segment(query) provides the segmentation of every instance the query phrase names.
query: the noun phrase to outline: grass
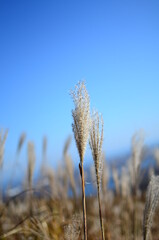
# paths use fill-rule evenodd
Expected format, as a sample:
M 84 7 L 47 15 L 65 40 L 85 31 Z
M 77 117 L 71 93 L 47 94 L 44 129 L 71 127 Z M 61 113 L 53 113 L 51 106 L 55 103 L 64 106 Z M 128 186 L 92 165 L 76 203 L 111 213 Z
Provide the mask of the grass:
M 19 185 L 19 193 L 14 192 L 11 183 L 5 190 L 5 199 L 1 199 L 0 206 L 0 239 L 33 239 L 60 240 L 64 239 L 68 240 L 97 240 L 138 240 L 159 239 L 159 229 L 158 225 L 159 217 L 158 205 L 159 197 L 159 176 L 154 176 L 154 169 L 151 168 L 151 178 L 146 195 L 146 189 L 142 190 L 140 188 L 141 177 L 144 175 L 140 166 L 144 153 L 144 139 L 141 133 L 135 134 L 132 138 L 132 151 L 131 158 L 127 161 L 127 165 L 123 166 L 121 172 L 114 166 L 110 169 L 106 163 L 102 148 L 103 138 L 103 129 L 104 123 L 97 111 L 90 117 L 90 99 L 84 82 L 79 82 L 71 93 L 74 103 L 74 108 L 72 112 L 73 119 L 72 128 L 79 156 L 75 168 L 72 159 L 69 153 L 69 147 L 71 143 L 71 136 L 65 142 L 63 152 L 63 162 L 56 170 L 51 168 L 47 162 L 47 138 L 43 138 L 42 163 L 39 173 L 38 181 L 33 181 L 35 162 L 36 157 L 33 143 L 29 141 L 27 144 L 28 148 L 28 165 L 27 174 Z M 88 141 L 92 152 L 92 157 L 94 164 L 94 175 L 91 168 L 86 171 L 84 168 L 84 157 Z M 1 176 L 2 178 L 5 144 L 7 137 L 7 132 L 0 131 L 0 150 Z M 14 170 L 10 179 L 14 179 L 14 173 L 19 170 L 17 162 L 20 160 L 20 152 L 26 138 L 26 134 L 21 134 L 17 149 L 17 155 L 15 159 Z M 92 187 L 96 178 L 96 183 L 95 188 L 97 195 L 86 196 L 87 185 L 86 184 L 88 171 L 92 178 Z M 108 189 L 108 182 L 111 175 L 114 177 L 115 189 Z M 158 164 L 158 150 L 154 150 L 154 154 Z M 79 175 L 75 174 L 75 170 L 79 164 Z

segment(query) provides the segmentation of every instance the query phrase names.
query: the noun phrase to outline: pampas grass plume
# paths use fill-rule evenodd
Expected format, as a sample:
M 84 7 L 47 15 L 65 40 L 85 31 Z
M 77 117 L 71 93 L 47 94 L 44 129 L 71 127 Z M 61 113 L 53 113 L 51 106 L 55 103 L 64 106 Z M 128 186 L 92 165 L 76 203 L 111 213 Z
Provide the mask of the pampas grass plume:
M 82 185 L 82 195 L 83 211 L 84 231 L 84 240 L 87 240 L 87 228 L 86 211 L 85 190 L 84 170 L 83 166 L 84 156 L 88 139 L 89 135 L 90 125 L 90 102 L 88 93 L 85 86 L 84 82 L 79 82 L 75 87 L 75 91 L 71 91 L 71 95 L 73 99 L 75 107 L 75 108 L 72 112 L 73 120 L 72 129 L 73 131 L 76 144 L 80 158 L 80 162 L 79 167 L 81 177 Z
M 100 119 L 98 112 L 96 112 L 94 111 L 92 115 L 91 122 L 90 138 L 89 143 L 91 149 L 94 162 L 96 175 L 96 179 L 98 188 L 100 188 L 101 179 L 102 179 L 103 161 L 102 153 L 103 135 L 103 124 L 104 126 L 102 115 Z M 101 131 L 100 128 L 100 123 L 101 125 Z
M 144 211 L 143 226 L 143 240 L 148 240 L 153 220 L 153 217 L 157 206 L 159 201 L 159 176 L 153 176 L 152 175 L 151 180 L 148 186 L 146 198 L 146 202 Z
M 32 185 L 32 182 L 33 174 L 35 163 L 35 153 L 34 146 L 33 142 L 30 142 L 29 140 L 28 145 L 28 182 L 30 189 Z
M 88 139 L 89 135 L 90 123 L 90 102 L 88 93 L 85 86 L 84 82 L 80 82 L 75 86 L 75 90 L 70 92 L 73 99 L 75 107 L 75 108 L 76 109 L 72 110 L 72 114 L 74 122 L 73 121 L 72 127 L 76 143 L 80 158 L 81 164 L 82 166 L 83 162 L 84 156 Z
M 23 132 L 20 137 L 19 140 L 17 148 L 17 155 L 19 153 L 23 145 L 26 138 L 26 133 Z

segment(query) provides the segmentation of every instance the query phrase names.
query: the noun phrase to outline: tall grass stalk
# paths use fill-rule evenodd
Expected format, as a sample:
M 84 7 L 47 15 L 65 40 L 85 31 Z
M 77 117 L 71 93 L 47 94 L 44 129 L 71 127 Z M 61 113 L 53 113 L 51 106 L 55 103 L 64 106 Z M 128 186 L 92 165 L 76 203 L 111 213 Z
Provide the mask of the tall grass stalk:
M 42 162 L 40 172 L 41 170 L 42 177 L 44 174 L 46 169 L 47 161 L 47 149 L 48 141 L 46 136 L 43 137 L 42 148 Z
M 34 144 L 32 142 L 28 142 L 28 177 L 27 175 L 28 181 L 28 186 L 30 190 L 32 189 L 32 184 L 33 174 L 35 163 L 35 155 Z M 31 190 L 29 193 L 29 207 L 30 215 L 32 215 L 32 200 L 33 200 L 32 196 L 32 192 Z
M 132 152 L 130 172 L 132 188 L 132 191 L 134 198 L 133 204 L 134 202 L 133 211 L 133 240 L 136 240 L 137 238 L 137 214 L 136 210 L 137 200 L 137 194 L 139 182 L 140 174 L 139 176 L 140 171 L 140 167 L 142 158 L 143 150 L 144 139 L 144 135 L 142 131 L 138 131 L 132 138 Z
M 99 212 L 100 219 L 100 223 L 102 235 L 102 240 L 106 239 L 105 238 L 104 233 L 104 228 L 102 216 L 101 203 L 100 192 L 100 188 L 102 176 L 103 165 L 102 160 L 103 160 L 102 153 L 103 134 L 103 121 L 102 116 L 100 120 L 98 112 L 94 112 L 92 116 L 91 126 L 90 137 L 90 142 L 89 140 L 90 147 L 92 151 L 92 154 L 94 162 L 96 175 L 97 188 L 98 194 Z M 100 131 L 100 123 L 101 125 L 101 134 Z
M 80 163 L 79 166 L 82 184 L 82 195 L 83 211 L 83 215 L 84 235 L 84 240 L 87 240 L 87 222 L 86 211 L 85 190 L 84 170 L 83 166 L 84 156 L 88 139 L 89 135 L 90 123 L 90 102 L 88 93 L 85 86 L 84 82 L 79 82 L 75 87 L 75 91 L 71 91 L 71 95 L 73 99 L 75 107 L 75 108 L 76 109 L 72 110 L 73 121 L 72 128 L 74 135 L 74 136 L 80 159 Z
M 153 220 L 154 215 L 159 201 L 159 176 L 153 176 L 152 175 L 151 180 L 148 186 L 146 197 L 146 202 L 144 211 L 143 226 L 143 240 L 148 240 L 150 236 L 150 233 Z
M 69 177 L 70 187 L 71 187 L 75 202 L 76 202 L 76 187 L 74 175 L 74 169 L 73 162 L 71 157 L 68 153 L 68 150 L 71 143 L 71 136 L 69 136 L 66 141 L 64 146 L 63 155 L 65 163 L 67 173 Z
M 8 184 L 7 189 L 7 190 L 11 189 L 13 181 L 14 177 L 15 179 L 16 168 L 19 164 L 19 159 L 20 153 L 25 141 L 26 137 L 26 133 L 24 131 L 20 136 L 18 143 L 16 152 L 16 156 L 15 156 L 16 158 L 13 164 L 12 168 L 11 177 Z

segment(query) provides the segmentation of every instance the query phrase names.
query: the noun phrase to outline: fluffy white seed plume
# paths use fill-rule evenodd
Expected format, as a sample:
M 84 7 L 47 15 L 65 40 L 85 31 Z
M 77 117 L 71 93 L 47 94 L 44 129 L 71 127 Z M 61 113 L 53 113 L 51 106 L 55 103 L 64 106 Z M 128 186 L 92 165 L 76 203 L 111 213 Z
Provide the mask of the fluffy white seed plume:
M 47 137 L 45 135 L 43 138 L 43 146 L 42 147 L 43 155 L 46 156 L 47 148 L 48 140 L 47 142 Z
M 149 180 L 150 179 L 151 179 L 152 176 L 155 175 L 155 172 L 153 167 L 150 167 L 148 171 Z
M 135 134 L 134 135 L 132 138 L 132 154 L 134 167 L 137 172 L 138 170 L 141 162 L 142 154 L 143 147 L 144 141 L 144 135 L 143 131 L 140 131 Z
M 74 169 L 73 162 L 71 157 L 68 153 L 69 145 L 70 147 L 72 137 L 70 136 L 69 136 L 66 141 L 64 147 L 63 154 L 66 168 L 67 174 L 68 172 L 69 180 L 70 184 L 74 195 L 75 198 L 76 196 L 76 188 L 74 174 Z
M 75 86 L 75 90 L 70 92 L 73 99 L 75 107 L 75 108 L 76 109 L 72 110 L 72 114 L 74 122 L 72 125 L 72 127 L 74 134 L 75 139 L 77 147 L 80 157 L 81 164 L 83 164 L 83 161 L 87 143 L 89 135 L 90 123 L 90 102 L 88 93 L 85 86 L 84 82 L 80 82 Z
M 135 191 L 137 190 L 137 185 L 139 181 L 139 172 L 142 159 L 143 150 L 144 142 L 144 132 L 142 131 L 138 131 L 140 132 L 135 133 L 132 138 L 132 155 L 129 161 L 129 168 L 131 180 L 132 190 Z
M 70 224 L 65 227 L 64 232 L 64 239 L 67 240 L 77 240 L 79 239 L 80 231 L 81 233 L 82 221 L 82 214 L 78 213 L 75 213 L 72 218 L 72 220 Z
M 44 176 L 45 175 L 45 171 L 47 167 L 47 149 L 48 141 L 46 136 L 43 137 L 42 146 L 42 162 L 40 172 L 41 170 L 41 175 Z
M 35 163 L 35 157 L 34 144 L 32 142 L 28 142 L 28 181 L 30 189 L 32 185 L 32 180 L 33 174 Z
M 143 240 L 148 240 L 149 238 L 150 231 L 152 224 L 154 214 L 159 201 L 159 176 L 153 176 L 152 175 L 151 180 L 148 186 L 146 198 L 146 202 L 144 211 L 143 226 Z
M 91 123 L 90 138 L 89 142 L 92 153 L 93 158 L 95 167 L 96 175 L 97 185 L 99 188 L 101 181 L 102 176 L 103 162 L 102 152 L 103 136 L 103 124 L 104 126 L 102 115 L 100 118 L 98 112 L 94 112 L 92 115 Z
M 17 148 L 17 155 L 19 153 L 21 149 L 26 138 L 26 134 L 27 133 L 23 132 L 20 137 L 19 140 Z
M 123 198 L 129 197 L 130 193 L 130 180 L 128 172 L 126 168 L 124 167 L 122 167 L 121 182 L 121 194 Z

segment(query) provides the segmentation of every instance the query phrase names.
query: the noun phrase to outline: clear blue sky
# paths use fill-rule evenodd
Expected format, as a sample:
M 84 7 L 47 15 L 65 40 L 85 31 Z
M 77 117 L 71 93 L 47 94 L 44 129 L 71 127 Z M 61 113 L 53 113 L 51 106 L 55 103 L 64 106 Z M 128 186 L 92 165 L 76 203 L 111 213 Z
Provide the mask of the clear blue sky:
M 147 139 L 151 142 L 159 141 L 159 0 L 138 0 L 88 1 L 69 1 L 13 0 L 0 0 L 0 106 L 0 127 L 9 128 L 9 134 L 6 147 L 6 151 L 12 155 L 15 151 L 20 132 L 26 131 L 28 140 L 33 140 L 36 144 L 36 149 L 40 152 L 42 138 L 45 133 L 49 138 L 49 152 L 59 157 L 64 141 L 72 131 L 71 126 L 72 120 L 71 111 L 73 103 L 68 91 L 81 79 L 85 79 L 87 87 L 91 100 L 91 107 L 95 107 L 103 114 L 105 126 L 104 150 L 110 155 L 130 147 L 130 138 L 135 131 L 141 128 L 145 129 Z

